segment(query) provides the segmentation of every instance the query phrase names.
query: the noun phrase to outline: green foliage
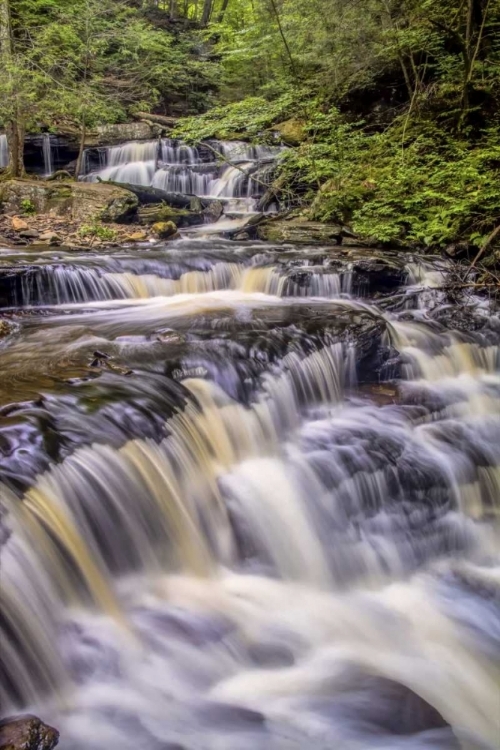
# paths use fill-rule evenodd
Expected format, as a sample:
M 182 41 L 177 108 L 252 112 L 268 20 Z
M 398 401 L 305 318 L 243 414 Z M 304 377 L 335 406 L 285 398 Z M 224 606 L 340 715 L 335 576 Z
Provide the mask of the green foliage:
M 261 97 L 250 97 L 233 104 L 217 107 L 198 117 L 184 118 L 173 132 L 174 137 L 182 138 L 188 141 L 199 141 L 209 138 L 231 139 L 243 135 L 249 139 L 266 137 L 264 130 L 274 123 L 287 118 L 292 110 L 295 99 L 294 94 L 290 91 L 283 94 L 272 103 Z
M 314 139 L 287 154 L 281 166 L 281 176 L 289 188 L 300 184 L 311 218 L 350 224 L 356 232 L 381 242 L 413 244 L 421 246 L 439 248 L 457 239 L 466 239 L 470 244 L 479 246 L 500 217 L 500 133 L 490 129 L 479 142 L 472 144 L 445 134 L 436 128 L 414 125 L 403 149 L 401 139 L 405 124 L 399 121 L 383 133 L 368 134 L 361 124 L 345 124 L 335 111 L 310 120 L 320 124 L 315 136 L 322 139 L 318 142 Z
M 20 203 L 20 208 L 23 215 L 30 216 L 36 214 L 36 207 L 31 199 L 23 199 Z
M 5 61 L 3 74 L 0 78 L 0 123 L 6 123 L 14 117 L 30 130 L 36 130 L 42 122 L 48 125 L 66 120 L 88 128 L 99 124 L 126 121 L 134 110 L 149 110 L 159 106 L 179 108 L 184 112 L 198 112 L 212 103 L 211 95 L 216 85 L 217 66 L 214 62 L 208 66 L 201 60 L 198 35 L 189 29 L 180 38 L 168 29 L 158 27 L 147 19 L 138 4 L 127 0 L 9 0 L 12 25 L 12 55 Z
M 116 230 L 96 222 L 89 225 L 82 225 L 78 231 L 78 235 L 82 238 L 98 239 L 104 241 L 111 241 L 115 239 L 117 235 Z
M 440 247 L 460 237 L 477 246 L 497 222 L 500 212 L 498 193 L 500 110 L 500 3 L 492 0 L 363 0 L 28 0 L 11 0 L 13 47 L 0 78 L 0 122 L 17 119 L 30 128 L 72 120 L 81 130 L 101 123 L 123 121 L 138 111 L 192 114 L 181 121 L 172 135 L 193 142 L 211 138 L 272 141 L 271 125 L 292 118 L 305 125 L 307 141 L 287 152 L 279 166 L 278 184 L 286 203 L 302 206 L 315 219 L 348 222 L 361 233 L 383 242 L 410 243 Z

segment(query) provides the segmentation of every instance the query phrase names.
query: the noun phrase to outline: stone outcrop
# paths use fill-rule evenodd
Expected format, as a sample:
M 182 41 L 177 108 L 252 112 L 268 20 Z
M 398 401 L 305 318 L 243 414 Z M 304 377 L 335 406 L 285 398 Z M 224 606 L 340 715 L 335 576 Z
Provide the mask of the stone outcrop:
M 51 750 L 58 744 L 59 738 L 59 732 L 55 729 L 45 724 L 38 718 L 32 715 L 24 715 L 20 716 L 7 718 L 0 721 L 0 750 Z
M 20 213 L 27 201 L 36 213 L 41 213 L 64 216 L 77 221 L 90 221 L 97 220 L 121 223 L 126 222 L 137 212 L 138 198 L 130 192 L 110 184 L 77 182 L 53 182 L 49 183 L 35 180 L 10 180 L 0 183 L 0 206 L 3 212 L 10 214 Z
M 98 146 L 116 145 L 126 141 L 145 140 L 151 140 L 160 136 L 162 131 L 161 125 L 141 121 L 136 122 L 99 126 L 94 134 L 93 132 L 86 143 L 89 147 L 93 145 Z
M 326 224 L 306 220 L 302 218 L 282 219 L 275 219 L 273 218 L 258 224 L 256 230 L 258 239 L 274 242 L 288 242 L 300 244 L 340 244 L 347 231 L 340 225 Z

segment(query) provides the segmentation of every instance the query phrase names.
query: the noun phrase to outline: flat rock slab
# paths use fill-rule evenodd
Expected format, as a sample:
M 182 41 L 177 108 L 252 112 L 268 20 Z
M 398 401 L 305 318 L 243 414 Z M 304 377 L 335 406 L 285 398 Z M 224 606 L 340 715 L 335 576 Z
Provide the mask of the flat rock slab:
M 33 180 L 8 180 L 0 184 L 0 206 L 5 213 L 19 213 L 23 207 L 23 202 L 30 201 L 36 213 L 64 216 L 77 221 L 87 221 L 96 220 L 120 222 L 128 220 L 137 210 L 139 200 L 133 193 L 117 186 L 105 183 L 64 182 Z
M 340 244 L 343 236 L 343 229 L 340 225 L 326 224 L 303 220 L 279 220 L 271 219 L 260 223 L 257 227 L 257 237 L 262 240 L 274 242 L 287 242 L 312 245 L 319 244 Z
M 0 750 L 51 750 L 58 744 L 59 738 L 59 732 L 55 729 L 43 723 L 38 717 L 31 715 L 23 715 L 15 717 L 9 717 L 0 721 Z

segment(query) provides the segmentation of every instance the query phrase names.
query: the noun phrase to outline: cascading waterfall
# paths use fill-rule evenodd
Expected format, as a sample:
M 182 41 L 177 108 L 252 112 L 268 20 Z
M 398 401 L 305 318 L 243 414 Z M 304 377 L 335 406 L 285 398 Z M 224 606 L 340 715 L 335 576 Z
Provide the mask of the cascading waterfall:
M 0 169 L 8 166 L 9 162 L 8 143 L 6 134 L 0 134 Z
M 263 194 L 271 179 L 274 162 L 284 148 L 277 146 L 255 146 L 239 142 L 228 142 L 210 141 L 197 148 L 169 139 L 158 141 L 132 142 L 105 149 L 105 166 L 97 171 L 88 173 L 89 159 L 85 161 L 86 175 L 84 179 L 91 180 L 100 179 L 155 187 L 168 192 L 223 199 L 242 198 L 246 201 L 246 211 L 251 210 L 255 204 L 255 198 Z
M 86 302 L 104 300 L 161 297 L 169 297 L 179 294 L 198 294 L 220 290 L 239 290 L 246 293 L 260 293 L 282 297 L 309 298 L 313 297 L 338 298 L 349 293 L 351 280 L 348 273 L 340 274 L 329 268 L 308 267 L 288 269 L 273 265 L 262 266 L 235 262 L 220 262 L 199 270 L 181 266 L 176 269 L 175 278 L 171 277 L 172 269 L 168 262 L 146 263 L 142 274 L 135 268 L 129 270 L 129 264 L 116 261 L 108 264 L 100 258 L 95 258 L 95 266 L 89 267 L 89 258 L 85 265 L 42 266 L 35 272 L 22 276 L 15 302 L 26 306 Z
M 76 255 L 48 249 L 28 273 L 19 250 L 19 284 L 8 317 L 17 328 L 0 350 L 0 408 L 8 415 L 0 446 L 7 446 L 1 494 L 2 634 L 0 697 L 6 711 L 33 710 L 61 729 L 61 750 L 184 748 L 188 750 L 281 750 L 384 747 L 394 750 L 496 750 L 499 735 L 500 625 L 499 521 L 500 513 L 500 323 L 494 301 L 468 296 L 472 326 L 452 326 L 438 271 L 410 263 L 400 271 L 408 280 L 397 295 L 375 287 L 361 300 L 367 258 L 343 257 L 339 249 L 301 249 L 183 239 L 162 248 Z M 196 162 L 196 152 L 180 149 L 168 158 Z

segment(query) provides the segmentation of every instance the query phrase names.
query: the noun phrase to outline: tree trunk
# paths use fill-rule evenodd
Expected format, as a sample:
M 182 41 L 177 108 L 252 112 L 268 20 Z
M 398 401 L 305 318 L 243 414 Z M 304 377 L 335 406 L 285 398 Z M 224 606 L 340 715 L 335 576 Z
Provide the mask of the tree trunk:
M 167 127 L 174 127 L 178 122 L 179 118 L 162 115 L 153 114 L 144 112 L 136 112 L 133 116 L 137 119 L 144 120 L 149 122 L 156 123 L 163 125 Z
M 223 0 L 219 14 L 217 20 L 218 23 L 222 23 L 224 19 L 225 13 L 227 9 L 229 4 L 229 0 Z
M 201 20 L 201 25 L 205 27 L 208 26 L 212 10 L 213 0 L 204 0 L 204 2 Z
M 9 108 L 10 112 L 6 119 L 6 129 L 9 157 L 9 170 L 13 177 L 19 177 L 24 175 L 24 143 L 25 127 L 20 113 L 16 94 L 14 94 Z M 11 90 L 15 89 L 12 81 L 14 60 L 12 41 L 10 17 L 10 7 L 9 0 L 0 0 L 0 55 L 1 69 L 6 72 L 6 76 L 11 79 L 12 85 Z

